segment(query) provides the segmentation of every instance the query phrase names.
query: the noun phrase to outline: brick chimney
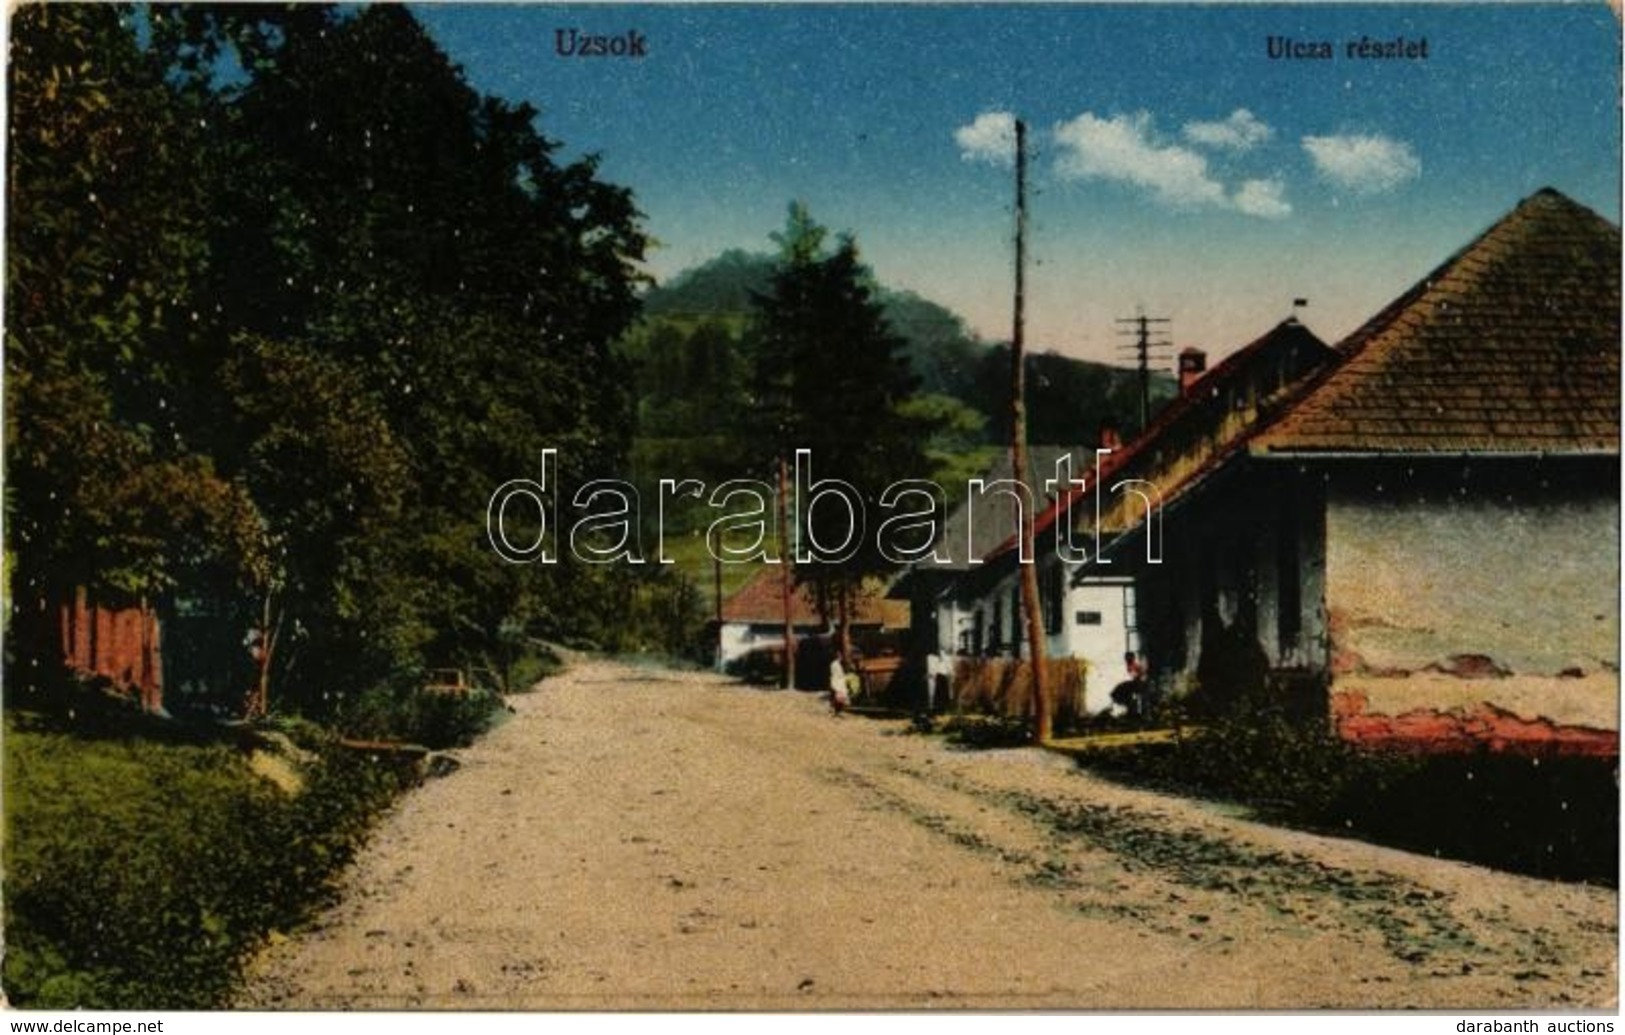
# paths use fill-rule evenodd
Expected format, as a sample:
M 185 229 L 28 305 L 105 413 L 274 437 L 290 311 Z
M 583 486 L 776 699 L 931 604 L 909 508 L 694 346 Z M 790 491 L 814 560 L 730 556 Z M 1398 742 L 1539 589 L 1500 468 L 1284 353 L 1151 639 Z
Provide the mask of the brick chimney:
M 1197 347 L 1187 347 L 1180 352 L 1178 359 L 1178 371 L 1180 391 L 1181 395 L 1188 395 L 1195 384 L 1206 371 L 1206 353 Z
M 1109 417 L 1100 421 L 1098 437 L 1098 448 L 1116 450 L 1123 446 L 1119 429 L 1115 421 Z

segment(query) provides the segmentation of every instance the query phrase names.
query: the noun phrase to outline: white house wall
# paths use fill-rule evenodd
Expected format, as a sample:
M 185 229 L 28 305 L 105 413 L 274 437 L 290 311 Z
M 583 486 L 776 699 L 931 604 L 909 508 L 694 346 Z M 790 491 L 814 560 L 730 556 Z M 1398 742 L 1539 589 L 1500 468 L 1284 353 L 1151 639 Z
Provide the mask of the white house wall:
M 729 663 L 755 650 L 783 646 L 783 625 L 754 624 L 742 622 L 725 622 L 721 629 L 717 667 L 719 671 Z M 819 634 L 823 629 L 812 626 L 797 626 L 794 631 L 798 638 Z
M 1390 490 L 1388 494 L 1333 491 L 1328 497 L 1325 531 L 1325 594 L 1332 652 L 1333 694 L 1363 694 L 1366 712 L 1397 715 L 1416 708 L 1468 708 L 1485 701 L 1528 718 L 1606 729 L 1618 729 L 1619 557 L 1617 535 L 1620 517 L 1618 498 L 1531 500 L 1483 498 L 1423 501 Z M 1462 655 L 1488 659 L 1463 663 Z
M 1123 660 L 1125 652 L 1139 649 L 1138 639 L 1127 625 L 1127 604 L 1132 599 L 1133 587 L 1125 581 L 1105 582 L 1089 581 L 1070 588 L 1066 595 L 1060 634 L 1049 636 L 1046 647 L 1052 657 L 1082 658 L 1087 664 L 1085 707 L 1092 715 L 1111 707 L 1110 691 L 1129 677 Z M 1100 616 L 1099 624 L 1083 624 L 1078 621 L 1080 613 Z

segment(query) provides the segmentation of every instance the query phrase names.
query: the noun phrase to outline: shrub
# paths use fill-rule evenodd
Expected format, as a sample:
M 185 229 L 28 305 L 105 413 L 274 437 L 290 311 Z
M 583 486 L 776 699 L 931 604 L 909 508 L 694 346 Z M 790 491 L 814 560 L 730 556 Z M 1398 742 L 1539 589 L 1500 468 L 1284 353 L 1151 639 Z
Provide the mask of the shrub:
M 1252 714 L 1233 713 L 1178 741 L 1092 751 L 1079 759 L 1084 766 L 1190 792 L 1241 801 L 1274 818 L 1411 849 L 1539 875 L 1616 884 L 1618 872 L 1618 791 L 1614 759 L 1532 758 L 1487 752 L 1435 756 L 1363 751 L 1334 736 L 1322 721 L 1295 721 L 1276 711 L 1262 710 Z
M 1300 822 L 1319 823 L 1331 812 L 1334 804 L 1354 796 L 1376 793 L 1402 776 L 1411 767 L 1410 759 L 1364 754 L 1334 736 L 1322 721 L 1293 719 L 1274 709 L 1263 708 L 1253 712 L 1233 711 L 1172 743 L 1148 743 L 1092 752 L 1082 757 L 1082 764 L 1196 792 L 1243 801 L 1278 816 Z
M 344 751 L 328 751 L 312 769 L 306 792 L 291 799 L 248 771 L 241 754 L 227 747 L 81 739 L 72 735 L 21 730 L 13 722 L 8 728 L 5 763 L 5 917 L 7 949 L 2 978 L 13 1003 L 32 1008 L 186 1009 L 222 1006 L 243 958 L 270 930 L 298 924 L 329 892 L 328 878 L 350 857 L 376 813 L 401 786 L 401 773 Z
M 481 733 L 488 729 L 503 711 L 501 697 L 493 692 L 478 689 L 463 693 L 427 692 L 414 687 L 377 687 L 362 694 L 340 717 L 340 727 L 347 735 L 363 739 L 398 740 L 438 749 L 468 745 Z
M 977 715 L 955 715 L 946 720 L 941 727 L 950 742 L 969 749 L 987 749 L 1025 746 L 1032 743 L 1034 732 L 1031 720 L 1017 716 Z

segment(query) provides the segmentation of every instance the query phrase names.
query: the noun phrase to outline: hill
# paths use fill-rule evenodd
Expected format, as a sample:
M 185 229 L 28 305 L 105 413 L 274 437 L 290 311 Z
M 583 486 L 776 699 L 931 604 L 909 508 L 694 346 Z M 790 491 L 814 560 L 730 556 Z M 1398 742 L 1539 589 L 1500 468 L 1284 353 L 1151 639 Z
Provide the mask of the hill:
M 751 364 L 749 324 L 753 296 L 769 289 L 774 261 L 770 255 L 732 249 L 646 292 L 643 325 L 628 339 L 626 351 L 639 370 L 640 433 L 658 436 L 710 434 L 720 413 L 744 401 L 736 395 Z M 963 413 L 954 423 L 958 446 L 998 444 L 1007 439 L 1008 346 L 989 344 L 967 328 L 962 318 L 944 306 L 916 294 L 879 285 L 878 293 L 892 327 L 902 338 L 922 396 L 951 399 L 980 417 L 981 427 L 969 429 Z M 1036 347 L 1029 352 L 1028 392 L 1029 436 L 1032 441 L 1081 444 L 1093 441 L 1102 420 L 1114 420 L 1127 436 L 1137 430 L 1138 380 L 1131 369 L 1069 357 Z M 1174 395 L 1174 378 L 1160 371 L 1152 376 L 1153 408 Z

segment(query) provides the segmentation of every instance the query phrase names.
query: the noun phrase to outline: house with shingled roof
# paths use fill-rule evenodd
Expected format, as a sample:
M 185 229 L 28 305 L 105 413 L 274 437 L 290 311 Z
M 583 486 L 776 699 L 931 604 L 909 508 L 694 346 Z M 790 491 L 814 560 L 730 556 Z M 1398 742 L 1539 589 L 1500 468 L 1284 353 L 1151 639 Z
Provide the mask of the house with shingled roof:
M 1162 589 L 1159 578 L 1177 582 L 1183 573 L 1162 556 L 1172 545 L 1158 516 L 1164 497 L 1200 469 L 1233 451 L 1245 436 L 1337 357 L 1332 349 L 1296 318 L 1288 318 L 1208 370 L 1200 350 L 1187 349 L 1181 357 L 1181 391 L 1132 442 L 1099 453 L 1073 470 L 1081 484 L 1058 494 L 1035 519 L 1035 562 L 1038 568 L 1047 657 L 1079 659 L 1087 663 L 1084 710 L 1093 715 L 1110 708 L 1112 687 L 1128 677 L 1125 654 L 1157 654 L 1164 629 L 1146 627 L 1145 591 Z M 1015 536 L 1009 536 L 954 587 L 962 608 L 973 614 L 972 629 L 991 631 L 975 638 L 974 648 L 991 645 L 994 653 L 1021 655 L 1018 553 Z M 1063 551 L 1057 523 L 1070 525 L 1069 550 Z
M 1003 624 L 984 619 L 978 626 L 973 597 L 964 592 L 965 576 L 1019 532 L 1023 504 L 1011 489 L 1012 463 L 1008 451 L 1000 452 L 963 499 L 948 515 L 929 556 L 911 565 L 892 586 L 890 596 L 909 600 L 912 627 L 910 653 L 918 657 L 929 655 L 981 655 L 996 651 Z M 1094 460 L 1093 447 L 1040 444 L 1029 446 L 1025 485 L 1043 487 L 1045 480 L 1054 478 L 1059 461 L 1080 472 L 1087 470 Z M 924 679 L 925 666 L 921 663 L 910 676 L 917 681 Z M 917 695 L 923 702 L 924 687 L 916 686 Z
M 1141 637 L 1156 681 L 1163 690 L 1217 694 L 1220 682 L 1252 671 L 1279 703 L 1322 707 L 1343 737 L 1367 744 L 1441 750 L 1473 748 L 1618 755 L 1619 602 L 1620 232 L 1600 216 L 1549 188 L 1534 194 L 1335 347 L 1337 356 L 1232 441 L 1159 485 L 1164 556 L 1152 566 L 1128 542 L 1147 522 L 1121 499 L 1106 507 L 1102 523 L 1115 534 L 1102 559 L 1134 569 Z
M 763 565 L 752 577 L 723 603 L 718 642 L 717 668 L 723 669 L 755 651 L 782 650 L 784 638 L 783 568 L 778 565 Z M 908 602 L 887 598 L 882 584 L 872 580 L 852 599 L 850 620 L 854 636 L 861 639 L 878 632 L 901 633 L 909 626 Z M 833 623 L 821 614 L 812 585 L 801 585 L 791 593 L 791 618 L 794 635 L 799 640 L 834 635 Z

